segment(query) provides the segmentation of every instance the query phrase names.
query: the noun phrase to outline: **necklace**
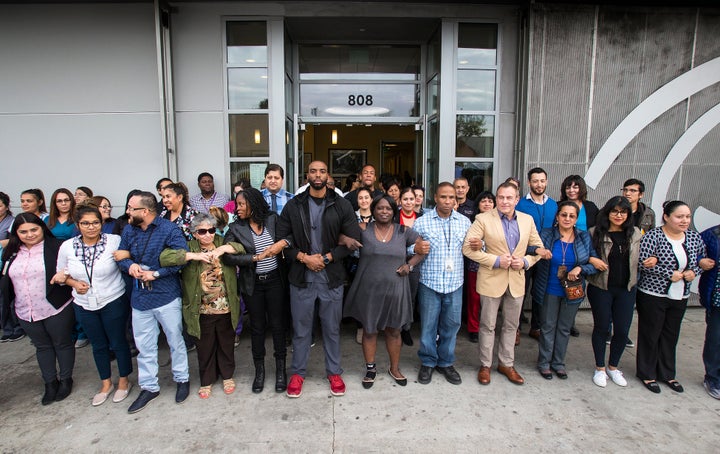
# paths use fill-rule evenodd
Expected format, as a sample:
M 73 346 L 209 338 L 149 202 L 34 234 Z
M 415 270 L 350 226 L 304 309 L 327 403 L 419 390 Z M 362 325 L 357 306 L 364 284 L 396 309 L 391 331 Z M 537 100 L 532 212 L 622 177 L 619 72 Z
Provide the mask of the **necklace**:
M 388 237 L 392 232 L 393 231 L 393 227 L 394 226 L 390 225 L 390 228 L 386 230 L 385 234 L 380 237 L 381 242 L 385 243 L 387 241 Z M 376 225 L 376 230 L 378 233 L 379 234 L 381 233 L 379 228 L 377 224 Z

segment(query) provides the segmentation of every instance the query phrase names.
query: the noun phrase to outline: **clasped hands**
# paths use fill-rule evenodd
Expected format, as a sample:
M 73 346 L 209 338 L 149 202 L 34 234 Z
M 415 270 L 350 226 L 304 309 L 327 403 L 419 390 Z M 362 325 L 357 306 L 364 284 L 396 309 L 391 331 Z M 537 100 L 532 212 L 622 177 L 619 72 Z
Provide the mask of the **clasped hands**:
M 522 257 L 517 257 L 510 254 L 499 255 L 500 262 L 499 260 L 499 268 L 506 269 L 520 270 L 524 268 L 525 263 Z
M 50 284 L 65 284 L 71 286 L 78 294 L 82 295 L 87 293 L 90 287 L 90 285 L 86 282 L 81 281 L 73 279 L 67 274 L 63 272 L 58 272 L 50 279 Z
M 675 270 L 670 277 L 670 282 L 677 282 L 684 279 L 685 281 L 690 282 L 696 278 L 696 273 L 692 270 L 688 269 L 683 271 Z M 642 265 L 647 268 L 652 268 L 658 263 L 658 258 L 654 256 L 650 256 L 642 262 Z M 699 261 L 699 264 L 704 270 L 703 265 L 706 266 L 710 265 L 707 261 L 713 262 L 711 269 L 714 265 L 714 261 L 704 258 Z

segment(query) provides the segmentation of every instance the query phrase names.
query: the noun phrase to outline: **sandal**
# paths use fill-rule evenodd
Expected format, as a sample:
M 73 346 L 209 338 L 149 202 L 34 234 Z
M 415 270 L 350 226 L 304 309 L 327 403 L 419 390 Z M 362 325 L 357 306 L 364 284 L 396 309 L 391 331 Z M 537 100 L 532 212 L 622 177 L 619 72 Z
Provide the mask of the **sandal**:
M 661 390 L 658 384 L 655 380 L 645 381 L 643 379 L 643 383 L 646 388 L 652 392 L 657 394 L 661 392 Z
M 362 384 L 363 388 L 368 389 L 370 389 L 373 385 L 376 377 L 377 371 L 376 367 L 371 369 L 367 369 L 366 372 L 365 376 L 362 380 Z
M 394 380 L 398 385 L 402 386 L 406 386 L 407 384 L 407 378 L 405 377 L 396 377 L 389 368 L 388 370 L 388 373 Z
M 236 385 L 234 381 L 231 377 L 231 379 L 223 380 L 223 390 L 226 395 L 232 394 L 235 390 Z
M 211 386 L 203 386 L 201 387 L 200 387 L 198 392 L 199 398 L 203 399 L 207 399 L 210 397 L 211 393 Z

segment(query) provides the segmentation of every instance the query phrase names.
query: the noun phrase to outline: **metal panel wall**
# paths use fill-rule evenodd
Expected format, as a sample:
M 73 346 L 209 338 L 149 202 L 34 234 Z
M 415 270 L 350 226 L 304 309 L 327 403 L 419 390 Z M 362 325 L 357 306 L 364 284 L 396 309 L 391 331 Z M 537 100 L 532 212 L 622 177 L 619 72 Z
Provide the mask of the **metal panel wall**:
M 634 108 L 654 92 L 677 77 L 710 60 L 720 57 L 720 12 L 689 8 L 633 8 L 617 6 L 557 6 L 535 5 L 531 8 L 530 76 L 528 82 L 526 145 L 523 171 L 538 165 L 548 169 L 550 183 L 548 193 L 557 199 L 561 180 L 572 172 L 583 175 L 609 136 Z M 610 196 L 618 194 L 623 181 L 635 176 L 646 183 L 645 201 L 649 203 L 655 184 L 667 192 L 667 198 L 682 198 L 695 207 L 701 206 L 720 214 L 720 199 L 706 189 L 718 187 L 717 176 L 720 165 L 720 127 L 716 127 L 691 151 L 671 181 L 656 181 L 658 173 L 672 148 L 689 127 L 708 110 L 720 102 L 720 84 L 715 84 L 668 109 L 638 133 L 619 155 L 595 189 L 589 191 L 589 198 L 601 206 Z

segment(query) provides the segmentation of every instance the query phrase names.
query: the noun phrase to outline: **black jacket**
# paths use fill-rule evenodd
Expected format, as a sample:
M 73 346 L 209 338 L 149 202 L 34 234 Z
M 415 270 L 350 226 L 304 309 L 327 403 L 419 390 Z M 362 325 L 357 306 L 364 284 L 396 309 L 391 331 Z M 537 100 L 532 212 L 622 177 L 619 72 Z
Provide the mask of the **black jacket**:
M 322 220 L 322 254 L 331 253 L 334 260 L 325 267 L 329 282 L 329 288 L 335 288 L 343 284 L 345 279 L 345 271 L 341 260 L 350 254 L 350 250 L 337 244 L 340 233 L 360 241 L 361 233 L 355 214 L 350 202 L 339 196 L 333 191 L 327 190 L 325 195 L 326 205 Z M 308 190 L 290 199 L 285 206 L 280 216 L 277 228 L 277 239 L 286 239 L 290 242 L 291 246 L 285 249 L 285 257 L 289 265 L 288 281 L 298 287 L 306 287 L 305 274 L 306 266 L 296 259 L 299 252 L 309 254 L 311 245 L 310 232 L 310 219 L 309 208 L 310 198 Z
M 222 256 L 225 264 L 239 266 L 239 273 L 238 288 L 243 295 L 252 295 L 254 291 L 255 278 L 257 263 L 252 261 L 252 256 L 259 253 L 256 251 L 250 225 L 247 220 L 239 219 L 229 225 L 229 229 L 225 236 L 224 243 L 235 242 L 242 244 L 246 251 L 246 254 L 225 254 Z M 272 212 L 265 221 L 265 226 L 274 242 L 278 239 L 276 232 L 278 217 L 276 213 Z M 282 257 L 278 257 L 278 270 L 280 274 L 283 286 L 287 286 L 286 270 Z

